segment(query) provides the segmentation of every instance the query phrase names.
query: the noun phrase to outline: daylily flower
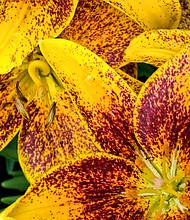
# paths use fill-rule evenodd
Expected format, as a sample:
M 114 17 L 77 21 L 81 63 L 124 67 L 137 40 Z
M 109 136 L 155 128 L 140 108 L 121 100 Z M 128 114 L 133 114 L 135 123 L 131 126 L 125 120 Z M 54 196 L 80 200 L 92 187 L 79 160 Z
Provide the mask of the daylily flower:
M 85 152 L 87 153 L 102 150 L 99 144 L 95 140 L 91 138 L 91 132 L 86 124 L 80 120 L 81 117 L 77 110 L 76 106 L 72 106 L 70 98 L 64 89 L 61 81 L 46 61 L 39 49 L 35 47 L 41 38 L 51 38 L 59 35 L 64 28 L 68 25 L 74 13 L 78 1 L 52 1 L 47 2 L 40 2 L 7 1 L 2 6 L 0 29 L 5 31 L 1 37 L 0 72 L 3 73 L 10 72 L 4 75 L 0 76 L 1 89 L 0 136 L 0 149 L 3 149 L 16 134 L 20 131 L 19 135 L 18 148 L 19 160 L 27 178 L 31 181 L 55 164 Z M 106 26 L 109 24 L 109 28 L 114 28 L 109 35 L 109 37 L 113 36 L 120 48 L 133 37 L 131 30 L 137 34 L 142 31 L 141 25 L 145 29 L 163 27 L 172 28 L 178 26 L 180 15 L 180 9 L 178 0 L 172 0 L 172 5 L 164 3 L 160 5 L 161 1 L 153 1 L 150 5 L 152 12 L 155 11 L 154 18 L 149 19 L 145 13 L 137 15 L 140 6 L 138 2 L 134 3 L 124 2 L 107 2 L 102 1 L 98 2 L 81 2 L 77 8 L 77 14 L 79 27 L 84 20 L 81 16 L 81 11 L 85 12 L 86 8 L 90 10 L 86 14 L 89 19 L 93 18 L 91 22 L 98 28 L 96 32 L 96 28 L 90 33 L 100 33 L 100 29 L 105 31 L 106 36 L 108 34 Z M 139 91 L 141 84 L 132 79 L 133 90 Z M 92 13 L 92 8 L 95 6 L 96 11 Z M 113 50 L 113 44 L 108 50 Z M 49 50 L 54 53 L 54 47 Z M 70 34 L 69 28 L 65 33 Z M 88 78 L 88 82 L 94 79 Z M 104 41 L 109 39 L 103 37 Z M 132 82 L 129 77 L 128 82 Z M 129 26 L 130 28 L 130 37 L 129 36 Z M 103 52 L 107 53 L 107 49 Z
M 24 196 L 19 199 L 7 209 L 0 214 L 0 219 L 13 219 L 18 220 L 27 219 L 69 219 L 132 219 L 136 220 L 149 219 L 165 219 L 170 220 L 175 219 L 188 220 L 190 216 L 190 168 L 189 164 L 190 142 L 190 120 L 189 116 L 190 110 L 190 45 L 186 46 L 180 53 L 160 67 L 146 82 L 137 96 L 119 75 L 102 60 L 90 51 L 74 43 L 64 40 L 44 40 L 40 44 L 41 51 L 53 69 L 63 81 L 66 89 L 71 95 L 73 101 L 79 108 L 83 116 L 83 120 L 87 121 L 89 126 L 105 151 L 116 155 L 102 153 L 86 154 L 51 169 L 32 184 Z M 57 52 L 61 54 L 63 59 L 56 57 Z M 53 45 L 55 52 L 49 52 Z M 63 65 L 64 63 L 73 65 Z

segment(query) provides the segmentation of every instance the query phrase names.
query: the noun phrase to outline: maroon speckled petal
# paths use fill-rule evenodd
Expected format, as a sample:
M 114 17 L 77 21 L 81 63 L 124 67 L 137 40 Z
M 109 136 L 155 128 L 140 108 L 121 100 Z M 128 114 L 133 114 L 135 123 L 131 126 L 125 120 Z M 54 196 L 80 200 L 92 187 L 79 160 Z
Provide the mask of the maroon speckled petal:
M 45 129 L 45 125 L 47 120 L 48 110 L 44 103 L 41 103 L 41 100 L 33 100 L 26 109 L 30 117 L 30 121 L 24 120 L 19 138 L 19 160 L 22 167 L 27 177 L 31 182 L 37 177 L 54 165 L 64 161 L 67 159 L 71 159 L 75 157 L 79 154 L 85 154 L 101 150 L 100 146 L 96 142 L 92 136 L 86 124 L 81 120 L 76 111 L 69 97 L 66 92 L 62 92 L 61 94 L 57 94 L 56 101 L 56 111 L 54 119 L 52 123 Z
M 134 21 L 125 14 L 118 9 L 115 8 L 104 1 L 98 0 L 92 0 L 88 1 L 84 0 L 80 0 L 77 6 L 76 12 L 69 26 L 62 32 L 61 37 L 76 42 L 81 45 L 88 48 L 99 56 L 103 58 L 107 63 L 113 67 L 119 67 L 122 63 L 123 59 L 124 51 L 127 47 L 132 39 L 139 34 L 143 32 L 143 29 Z
M 134 147 L 136 146 L 133 128 L 133 111 L 136 100 L 136 95 L 123 79 L 115 71 L 96 55 L 87 49 L 73 42 L 62 39 L 58 39 L 54 40 L 45 40 L 41 42 L 40 47 L 43 54 L 63 82 L 65 87 L 71 95 L 73 101 L 79 108 L 84 120 L 88 123 L 90 129 L 91 129 L 97 140 L 105 151 L 116 155 L 120 155 L 129 158 L 135 157 Z M 58 59 L 57 53 L 62 54 Z
M 143 184 L 142 179 L 139 178 L 139 170 L 134 167 L 133 163 L 127 161 L 121 158 L 103 154 L 97 154 L 95 155 L 83 156 L 82 159 L 68 162 L 64 165 L 57 166 L 51 170 L 31 186 L 26 193 L 7 215 L 9 217 L 23 219 L 21 218 L 48 220 L 48 219 L 65 220 L 79 219 L 88 220 L 110 219 L 125 220 L 140 220 L 144 219 L 144 215 L 148 207 L 148 203 L 143 199 L 135 195 L 135 190 L 139 187 L 137 186 Z
M 0 37 L 0 74 L 9 72 L 13 67 L 21 65 L 23 61 L 29 53 L 33 51 L 34 47 L 38 45 L 39 40 L 46 38 L 53 38 L 59 35 L 64 28 L 68 25 L 74 14 L 75 9 L 78 2 L 77 0 L 16 0 L 14 1 L 10 0 L 1 1 L 0 6 L 0 28 L 1 32 Z
M 171 60 L 166 63 L 157 70 L 149 79 L 142 88 L 138 98 L 135 113 L 135 122 L 136 136 L 140 143 L 152 157 L 162 158 L 163 153 L 167 156 L 171 155 L 170 153 L 175 149 L 180 149 L 179 158 L 179 165 L 185 170 L 189 166 L 190 154 L 190 103 L 190 44 Z
M 18 111 L 14 103 L 14 90 L 16 94 L 15 86 L 14 82 L 11 79 L 15 77 L 15 72 L 11 71 L 13 72 L 7 73 L 9 74 L 0 75 L 0 124 L 0 150 L 4 148 L 18 132 L 20 128 L 21 124 L 22 118 L 21 114 Z

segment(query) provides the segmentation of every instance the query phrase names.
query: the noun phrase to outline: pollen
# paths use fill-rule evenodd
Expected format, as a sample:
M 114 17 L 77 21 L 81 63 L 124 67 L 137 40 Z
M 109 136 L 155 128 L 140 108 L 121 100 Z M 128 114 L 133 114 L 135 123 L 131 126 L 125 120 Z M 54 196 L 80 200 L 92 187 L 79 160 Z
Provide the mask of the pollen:
M 187 201 L 187 197 L 183 195 L 185 189 L 186 183 L 186 174 L 180 168 L 178 161 L 178 156 L 179 154 L 177 149 L 172 153 L 171 160 L 165 159 L 167 158 L 164 153 L 163 158 L 161 166 L 156 164 L 152 161 L 150 161 L 143 157 L 141 157 L 137 160 L 142 160 L 142 164 L 140 162 L 136 163 L 141 165 L 140 168 L 142 169 L 142 165 L 143 163 L 147 165 L 142 170 L 142 174 L 145 180 L 146 186 L 145 188 L 137 190 L 138 196 L 145 197 L 149 199 L 150 203 L 150 207 L 147 213 L 147 219 L 159 219 L 159 216 L 165 215 L 169 210 L 179 210 L 183 213 L 186 213 L 188 211 L 189 201 Z

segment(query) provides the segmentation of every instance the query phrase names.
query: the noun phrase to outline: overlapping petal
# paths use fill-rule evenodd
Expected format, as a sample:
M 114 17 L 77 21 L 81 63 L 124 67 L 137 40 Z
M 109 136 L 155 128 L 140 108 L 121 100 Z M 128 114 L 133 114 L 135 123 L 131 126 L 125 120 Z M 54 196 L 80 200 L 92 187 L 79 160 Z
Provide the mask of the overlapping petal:
M 76 10 L 76 12 L 69 26 L 64 30 L 60 36 L 67 39 L 71 40 L 89 49 L 104 59 L 107 63 L 113 67 L 119 67 L 122 63 L 124 49 L 127 47 L 132 39 L 144 30 L 134 21 L 125 14 L 104 1 L 100 0 L 92 0 L 90 1 L 80 0 Z
M 147 81 L 142 88 L 137 100 L 135 112 L 135 120 L 134 118 L 136 136 L 140 144 L 144 147 L 151 157 L 158 161 L 161 159 L 164 153 L 170 160 L 171 153 L 175 149 L 181 152 L 177 158 L 179 165 L 184 171 L 189 168 L 190 140 L 189 133 L 190 135 L 190 120 L 189 116 L 190 112 L 190 60 L 190 47 L 189 45 L 172 59 L 159 68 Z
M 106 0 L 106 2 L 108 2 L 124 12 L 130 17 L 138 23 L 142 27 L 146 30 L 154 29 L 158 29 L 162 28 L 166 29 L 177 28 L 179 24 L 181 17 L 181 8 L 180 4 L 178 0 L 154 0 L 150 1 L 148 0 L 144 0 L 143 2 L 139 0 L 132 0 L 134 1 L 128 0 Z
M 137 95 L 140 91 L 143 84 L 142 82 L 134 78 L 128 74 L 123 71 L 119 69 L 117 71 L 118 73 L 125 81 L 133 90 Z
M 21 126 L 22 118 L 21 114 L 18 111 L 14 103 L 9 103 L 1 109 L 0 114 L 0 149 L 2 150 L 13 138 L 18 132 Z
M 73 102 L 78 106 L 85 121 L 87 121 L 90 128 L 103 149 L 116 155 L 122 154 L 126 158 L 130 158 L 134 156 L 134 144 L 133 119 L 133 110 L 136 99 L 136 95 L 121 77 L 109 66 L 101 59 L 89 50 L 73 42 L 61 39 L 54 40 L 49 40 L 41 41 L 40 46 L 42 52 L 46 59 L 54 70 L 62 80 L 69 93 L 71 94 Z M 57 53 L 61 54 L 58 59 Z
M 148 207 L 148 201 L 141 199 L 135 195 L 135 191 L 138 187 L 143 185 L 143 181 L 139 176 L 139 171 L 132 162 L 128 162 L 121 158 L 105 154 L 99 154 L 84 156 L 77 160 L 68 162 L 63 165 L 58 166 L 49 171 L 35 182 L 28 190 L 24 196 L 10 208 L 0 214 L 0 219 L 2 216 L 11 217 L 17 220 L 32 219 L 50 220 L 53 219 L 59 220 L 84 219 L 134 219 L 140 220 L 144 219 L 144 215 Z
M 57 97 L 56 112 L 52 122 L 49 126 L 45 126 L 48 118 L 48 108 L 44 105 L 45 101 L 39 100 L 34 100 L 28 105 L 26 109 L 29 115 L 30 120 L 24 120 L 23 122 L 21 131 L 19 137 L 19 146 L 18 150 L 19 154 L 19 161 L 24 171 L 26 176 L 31 183 L 39 176 L 53 166 L 60 164 L 64 162 L 69 159 L 71 159 L 80 154 L 85 154 L 101 150 L 101 148 L 96 142 L 93 138 L 92 134 L 88 130 L 86 124 L 80 118 L 71 102 L 71 101 L 66 92 L 62 92 L 60 95 L 58 92 Z
M 0 101 L 1 99 L 0 106 L 0 149 L 2 150 L 12 139 L 18 132 L 20 128 L 22 117 L 18 111 L 14 103 L 14 97 L 12 92 L 14 89 L 14 84 L 10 83 L 10 78 L 14 78 L 15 74 L 15 72 L 10 72 L 9 74 L 1 75 L 0 76 Z
M 190 43 L 190 30 L 186 30 L 174 29 L 175 30 L 159 29 L 161 30 L 156 30 L 148 31 L 144 32 L 132 40 L 130 44 L 124 53 L 124 61 L 129 62 L 142 62 L 149 63 L 156 66 L 159 66 L 177 54 L 185 45 Z
M 10 0 L 6 1 L 0 0 L 0 27 L 1 31 L 0 40 L 0 74 L 9 72 L 12 68 L 16 66 L 20 66 L 25 57 L 31 52 L 38 43 L 40 39 L 48 38 L 58 36 L 61 32 L 69 23 L 73 16 L 78 0 L 45 0 L 41 1 L 37 0 L 14 1 Z

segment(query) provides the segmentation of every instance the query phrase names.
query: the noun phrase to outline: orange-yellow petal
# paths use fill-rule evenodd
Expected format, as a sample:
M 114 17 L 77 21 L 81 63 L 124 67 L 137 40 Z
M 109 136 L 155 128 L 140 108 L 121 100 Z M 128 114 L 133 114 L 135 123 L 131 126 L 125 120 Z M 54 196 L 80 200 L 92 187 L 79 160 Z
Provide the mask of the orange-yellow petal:
M 0 111 L 0 150 L 2 150 L 14 137 L 18 132 L 20 129 L 22 120 L 22 116 L 21 115 L 18 111 L 14 103 L 7 103 Z
M 134 78 L 120 69 L 117 70 L 118 73 L 125 81 L 133 90 L 137 95 L 140 91 L 143 84 L 142 82 Z
M 48 112 L 49 110 L 41 100 L 34 100 L 27 106 L 26 110 L 28 113 L 30 118 L 28 121 L 24 120 L 21 131 L 19 137 L 19 146 L 18 150 L 19 154 L 19 160 L 22 168 L 26 176 L 31 183 L 39 176 L 53 166 L 57 165 L 58 163 L 62 163 L 66 160 L 76 157 L 76 155 L 83 154 L 100 151 L 101 149 L 98 143 L 96 143 L 95 139 L 90 132 L 85 122 L 81 121 L 81 120 L 74 107 L 72 104 L 70 99 L 66 92 L 61 92 L 63 93 L 57 94 L 56 101 L 55 115 L 52 119 L 52 121 L 47 127 Z
M 120 10 L 124 12 L 135 21 L 142 27 L 147 30 L 154 29 L 158 29 L 162 28 L 166 29 L 177 28 L 179 24 L 181 17 L 181 8 L 180 4 L 178 0 L 142 0 L 144 1 L 138 0 L 106 0 L 106 2 L 108 2 Z
M 1 99 L 0 106 L 0 150 L 2 150 L 12 139 L 18 132 L 20 128 L 22 117 L 20 113 L 18 111 L 16 107 L 14 102 L 14 98 L 16 94 L 16 90 L 15 85 L 13 79 L 15 75 L 15 71 L 13 71 L 9 73 L 4 75 L 0 75 L 0 101 Z
M 21 65 L 26 56 L 31 52 L 38 43 L 40 39 L 48 38 L 52 38 L 59 35 L 64 28 L 68 25 L 74 14 L 75 9 L 77 4 L 77 0 L 48 0 L 50 1 L 44 0 L 45 1 L 33 0 L 34 1 L 28 0 L 24 1 L 20 0 L 16 1 L 8 0 L 6 1 L 1 1 L 0 12 L 0 28 L 1 32 L 0 37 L 0 74 L 9 72 L 13 67 Z
M 139 184 L 141 185 L 142 181 L 139 177 L 139 171 L 132 162 L 128 162 L 121 158 L 106 154 L 99 154 L 82 156 L 81 159 L 71 161 L 53 168 L 31 185 L 24 196 L 10 208 L 0 214 L 0 220 L 2 216 L 11 217 L 17 220 L 31 219 L 52 220 L 54 219 L 59 220 L 84 219 L 88 220 L 95 219 L 139 219 L 137 220 L 144 219 L 144 215 L 148 207 L 148 203 L 146 201 L 135 195 L 135 191 Z
M 148 31 L 144 32 L 132 40 L 130 44 L 126 50 L 125 50 L 123 59 L 125 63 L 132 62 L 142 62 L 151 64 L 157 66 L 159 66 L 177 54 L 185 45 L 190 43 L 190 30 L 184 30 L 176 29 L 172 30 L 166 29 L 159 29 L 161 30 L 156 30 Z
M 88 122 L 88 124 L 96 138 L 96 140 L 100 142 L 102 148 L 107 151 L 117 155 L 123 155 L 128 158 L 134 157 L 134 151 L 133 114 L 133 110 L 136 99 L 136 95 L 123 79 L 109 66 L 101 59 L 89 50 L 71 41 L 60 39 L 48 40 L 41 41 L 40 46 L 42 52 L 46 59 L 63 82 L 65 87 L 71 95 L 73 101 L 79 108 L 84 120 Z M 60 57 L 57 57 L 57 53 L 59 53 Z
M 182 169 L 185 171 L 190 161 L 189 153 L 190 155 L 190 116 L 189 118 L 190 112 L 190 45 L 185 48 L 172 59 L 159 68 L 146 82 L 142 88 L 138 97 L 134 114 L 135 130 L 137 138 L 139 142 L 149 154 L 150 158 L 157 160 L 161 159 L 163 154 L 169 157 L 174 149 L 179 150 L 178 162 Z
M 106 61 L 110 65 L 116 68 L 122 65 L 124 51 L 129 44 L 132 39 L 139 34 L 144 30 L 134 21 L 122 12 L 104 1 L 100 0 L 94 0 L 90 1 L 80 0 L 76 10 L 76 12 L 69 26 L 62 32 L 61 37 L 76 42 L 81 45 L 88 48 Z

